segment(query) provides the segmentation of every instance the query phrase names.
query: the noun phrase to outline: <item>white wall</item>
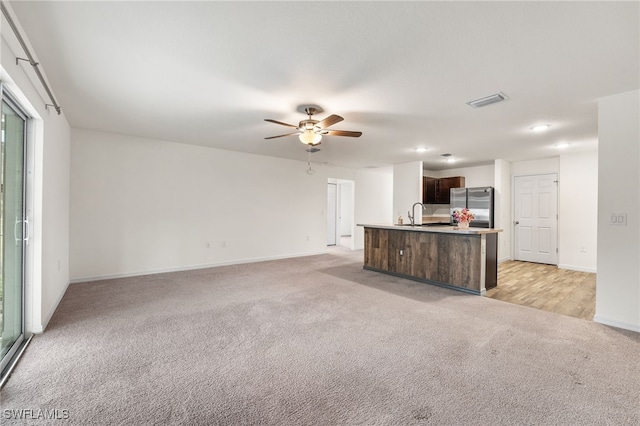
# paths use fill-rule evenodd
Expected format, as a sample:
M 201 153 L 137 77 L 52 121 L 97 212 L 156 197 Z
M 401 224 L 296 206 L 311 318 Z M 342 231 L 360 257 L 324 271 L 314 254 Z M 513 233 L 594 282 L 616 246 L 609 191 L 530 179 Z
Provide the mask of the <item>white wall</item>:
M 512 162 L 511 168 L 512 176 L 520 176 L 542 174 L 559 173 L 559 157 L 553 157 L 544 159 Z
M 16 56 L 25 56 L 3 15 L 1 29 L 2 41 L 0 55 L 0 78 L 33 119 L 29 121 L 27 163 L 28 176 L 27 213 L 31 223 L 31 239 L 27 249 L 26 276 L 27 284 L 25 301 L 26 319 L 26 331 L 31 332 L 42 332 L 53 314 L 69 283 L 69 177 L 70 155 L 70 128 L 64 113 L 59 115 L 52 109 L 46 109 L 45 104 L 49 99 L 30 65 L 23 61 L 16 65 Z M 21 31 L 29 47 L 28 35 Z M 31 52 L 37 57 L 37 52 L 30 48 Z M 46 74 L 46 70 L 40 65 L 41 70 Z M 11 12 L 10 4 L 6 5 Z
M 351 236 L 353 231 L 353 211 L 354 207 L 353 184 L 354 183 L 342 181 L 338 182 L 339 206 L 339 210 L 338 217 L 339 215 L 340 236 Z
M 640 91 L 633 91 L 600 99 L 598 114 L 599 131 L 598 190 L 598 253 L 597 266 L 596 309 L 594 321 L 640 332 L 640 161 Z M 627 226 L 610 225 L 610 213 L 627 213 Z
M 358 224 L 385 224 L 392 223 L 393 219 L 393 199 L 394 175 L 392 166 L 388 166 L 374 169 L 360 169 L 356 172 L 355 195 L 355 211 L 354 209 L 355 221 Z M 353 239 L 354 243 L 354 249 L 364 249 L 364 228 L 357 225 Z
M 397 218 L 401 215 L 406 223 L 409 223 L 408 212 L 414 213 L 410 211 L 415 202 L 422 202 L 423 198 L 422 187 L 423 165 L 421 161 L 412 162 L 395 165 L 393 167 L 393 207 L 394 217 L 391 218 L 391 223 L 397 223 Z M 415 223 L 422 224 L 422 208 L 416 205 L 415 214 Z
M 352 170 L 317 166 L 315 175 L 306 174 L 306 164 L 302 162 L 87 130 L 73 129 L 71 157 L 71 280 L 77 281 L 202 267 L 322 253 L 326 252 L 326 219 L 327 181 L 328 177 L 355 180 L 356 217 L 365 221 L 376 219 L 379 214 L 373 202 L 365 195 L 358 195 L 361 186 L 367 192 L 367 175 L 361 175 Z M 358 201 L 373 209 L 362 213 Z
M 498 261 L 501 262 L 512 259 L 511 252 L 511 246 L 512 230 L 513 226 L 511 216 L 511 196 L 512 192 L 511 185 L 511 163 L 505 160 L 497 159 L 494 164 L 494 227 L 502 229 L 504 231 L 498 235 Z
M 425 176 L 438 177 L 450 177 L 461 176 L 465 177 L 465 187 L 471 187 L 494 186 L 494 164 L 486 165 L 451 169 L 436 171 L 425 171 Z
M 561 268 L 595 273 L 597 266 L 597 252 L 598 156 L 597 151 L 572 154 L 564 154 L 560 156 L 559 191 L 559 224 L 558 228 L 559 252 L 559 267 Z

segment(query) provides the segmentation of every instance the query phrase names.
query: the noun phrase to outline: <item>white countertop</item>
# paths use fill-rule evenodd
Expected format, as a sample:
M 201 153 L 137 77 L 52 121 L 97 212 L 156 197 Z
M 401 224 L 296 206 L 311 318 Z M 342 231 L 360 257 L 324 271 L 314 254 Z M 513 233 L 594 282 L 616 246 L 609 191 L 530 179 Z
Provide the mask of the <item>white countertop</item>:
M 489 234 L 503 232 L 503 229 L 493 228 L 478 228 L 472 227 L 464 229 L 449 225 L 435 226 L 407 225 L 409 224 L 398 225 L 396 224 L 357 224 L 357 226 L 362 226 L 366 228 L 390 229 L 403 231 L 422 232 L 440 233 L 463 234 L 479 235 L 484 234 Z

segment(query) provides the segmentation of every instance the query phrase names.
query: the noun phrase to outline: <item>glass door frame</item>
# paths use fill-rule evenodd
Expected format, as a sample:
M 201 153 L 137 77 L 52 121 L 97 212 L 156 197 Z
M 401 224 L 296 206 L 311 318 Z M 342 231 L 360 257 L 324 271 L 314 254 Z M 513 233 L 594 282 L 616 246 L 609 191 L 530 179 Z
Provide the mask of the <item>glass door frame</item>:
M 21 305 L 21 333 L 6 354 L 0 360 L 0 380 L 5 373 L 9 371 L 16 356 L 20 354 L 21 349 L 26 341 L 26 314 L 25 316 L 26 302 L 25 298 L 26 292 L 26 264 L 28 236 L 31 231 L 28 227 L 27 202 L 27 136 L 29 116 L 7 89 L 4 84 L 0 84 L 0 105 L 5 102 L 23 121 L 23 134 L 22 149 L 23 153 L 22 160 L 23 162 L 22 169 L 22 235 L 21 254 L 22 258 L 21 267 L 22 271 L 21 296 L 20 307 Z

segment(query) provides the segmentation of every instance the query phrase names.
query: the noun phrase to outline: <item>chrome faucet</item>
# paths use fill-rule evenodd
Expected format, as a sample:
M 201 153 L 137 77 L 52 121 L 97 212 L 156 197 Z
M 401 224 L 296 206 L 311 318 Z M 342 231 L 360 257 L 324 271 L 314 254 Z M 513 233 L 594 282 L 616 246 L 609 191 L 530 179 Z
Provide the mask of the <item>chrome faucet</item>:
M 424 210 L 424 204 L 420 202 L 416 202 L 412 207 L 412 211 L 407 213 L 410 220 L 410 222 L 412 226 L 415 225 L 415 207 L 416 205 L 420 205 L 422 207 L 421 211 L 421 213 L 423 208 Z

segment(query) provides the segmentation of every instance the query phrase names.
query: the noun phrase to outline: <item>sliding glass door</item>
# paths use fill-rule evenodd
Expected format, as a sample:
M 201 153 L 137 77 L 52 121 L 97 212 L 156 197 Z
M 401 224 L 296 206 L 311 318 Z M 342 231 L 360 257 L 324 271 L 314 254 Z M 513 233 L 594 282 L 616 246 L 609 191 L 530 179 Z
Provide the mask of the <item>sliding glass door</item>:
M 25 215 L 25 149 L 26 117 L 15 102 L 3 91 L 1 107 L 0 189 L 0 355 L 0 371 L 4 370 L 24 339 L 24 249 L 29 231 Z

